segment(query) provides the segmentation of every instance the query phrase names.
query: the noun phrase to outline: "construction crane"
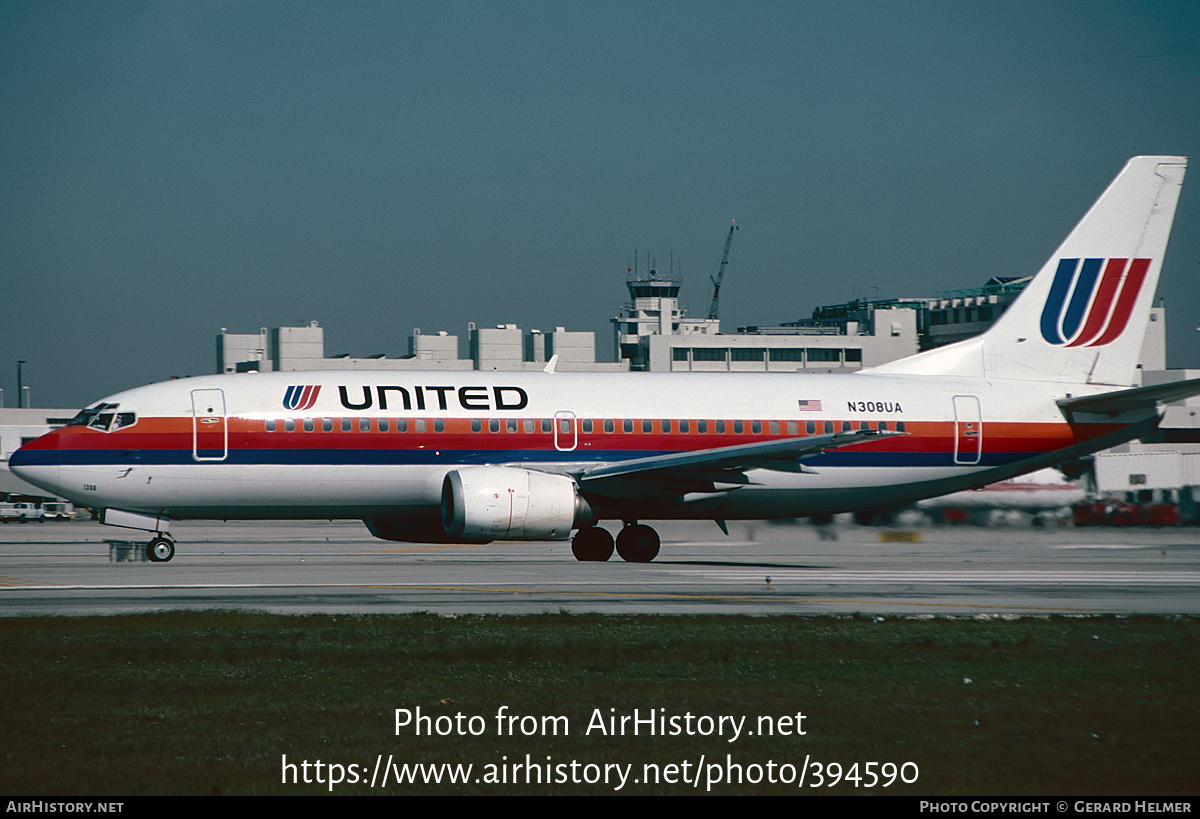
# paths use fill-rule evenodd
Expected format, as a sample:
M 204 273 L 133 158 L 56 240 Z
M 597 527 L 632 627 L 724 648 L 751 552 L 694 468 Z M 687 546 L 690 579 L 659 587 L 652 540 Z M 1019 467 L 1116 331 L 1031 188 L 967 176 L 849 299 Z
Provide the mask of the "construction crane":
M 725 270 L 727 265 L 734 232 L 740 229 L 733 220 L 726 239 L 717 277 L 710 277 L 714 288 L 708 319 L 713 320 L 718 318 L 719 306 L 719 296 Z

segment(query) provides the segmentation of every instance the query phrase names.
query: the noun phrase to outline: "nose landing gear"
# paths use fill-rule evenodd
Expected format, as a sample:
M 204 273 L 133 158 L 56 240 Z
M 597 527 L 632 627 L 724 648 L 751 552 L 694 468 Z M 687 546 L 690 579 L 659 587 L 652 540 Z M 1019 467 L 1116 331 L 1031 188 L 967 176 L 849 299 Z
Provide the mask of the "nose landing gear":
M 162 535 L 159 535 L 152 539 L 146 546 L 146 554 L 148 559 L 152 562 L 166 562 L 171 560 L 175 553 L 175 544 L 171 539 Z

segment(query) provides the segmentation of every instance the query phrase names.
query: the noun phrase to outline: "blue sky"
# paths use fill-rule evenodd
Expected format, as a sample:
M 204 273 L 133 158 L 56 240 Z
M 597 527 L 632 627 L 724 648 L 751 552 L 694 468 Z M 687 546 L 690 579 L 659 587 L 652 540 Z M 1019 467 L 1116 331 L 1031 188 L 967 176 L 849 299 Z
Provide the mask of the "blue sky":
M 635 249 L 681 265 L 690 312 L 704 315 L 729 219 L 741 224 L 721 300 L 724 326 L 775 323 L 806 316 L 818 305 L 864 296 L 918 296 L 1036 270 L 1125 162 L 1135 153 L 1200 154 L 1200 3 L 941 3 L 217 2 L 5 2 L 0 3 L 0 236 L 0 387 L 13 407 L 19 358 L 38 405 L 73 407 L 137 384 L 214 370 L 213 335 L 320 320 L 330 353 L 403 355 L 412 327 L 466 334 L 467 322 L 596 330 L 598 353 L 611 356 L 610 320 L 625 299 L 624 276 Z M 1168 364 L 1200 368 L 1200 183 L 1186 184 L 1159 292 L 1168 307 Z

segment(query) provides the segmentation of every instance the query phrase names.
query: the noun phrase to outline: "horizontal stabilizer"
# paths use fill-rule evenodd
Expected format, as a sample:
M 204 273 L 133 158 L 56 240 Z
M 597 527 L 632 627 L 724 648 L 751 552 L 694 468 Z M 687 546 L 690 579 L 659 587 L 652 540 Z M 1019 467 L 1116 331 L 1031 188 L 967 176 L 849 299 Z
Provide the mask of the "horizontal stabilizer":
M 1170 403 L 1200 394 L 1200 378 L 1117 391 L 1103 394 L 1060 399 L 1057 403 L 1064 413 L 1089 413 L 1115 416 L 1132 410 L 1153 408 L 1161 403 Z

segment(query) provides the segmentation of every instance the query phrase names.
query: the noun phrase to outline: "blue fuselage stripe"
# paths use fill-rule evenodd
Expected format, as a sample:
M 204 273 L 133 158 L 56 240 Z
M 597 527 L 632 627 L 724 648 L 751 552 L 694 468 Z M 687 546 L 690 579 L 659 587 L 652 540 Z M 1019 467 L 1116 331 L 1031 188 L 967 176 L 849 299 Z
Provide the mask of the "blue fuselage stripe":
M 220 453 L 200 453 L 202 460 L 196 461 L 191 450 L 155 450 L 23 450 L 13 453 L 9 466 L 113 466 L 202 465 L 210 463 L 234 465 L 327 466 L 471 466 L 511 463 L 613 463 L 647 457 L 670 455 L 676 451 L 606 450 L 602 452 L 516 449 L 512 450 L 388 449 L 232 449 L 219 461 Z M 1043 454 L 1039 452 L 1012 452 L 984 453 L 977 463 L 955 463 L 953 452 L 889 452 L 848 450 L 828 452 L 802 460 L 807 467 L 883 467 L 1002 466 Z

